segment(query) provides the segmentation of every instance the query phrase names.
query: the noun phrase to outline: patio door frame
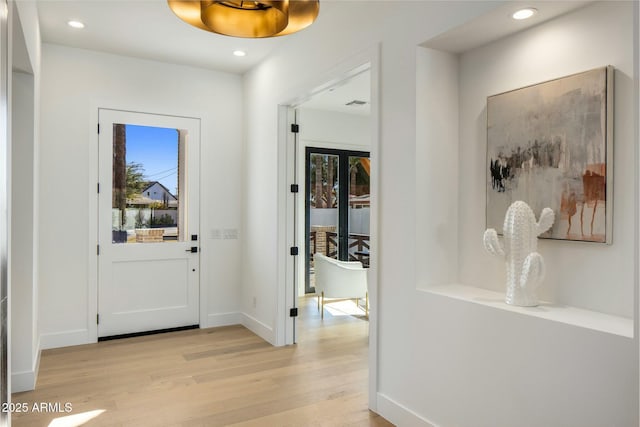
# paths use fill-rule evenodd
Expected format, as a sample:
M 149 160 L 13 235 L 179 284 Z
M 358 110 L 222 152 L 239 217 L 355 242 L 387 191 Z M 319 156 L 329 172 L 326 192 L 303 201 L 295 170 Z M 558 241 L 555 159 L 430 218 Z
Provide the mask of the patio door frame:
M 311 222 L 310 214 L 311 178 L 311 168 L 309 167 L 312 154 L 320 154 L 338 157 L 338 171 L 337 180 L 339 190 L 337 200 L 338 217 L 337 232 L 338 246 L 337 259 L 347 261 L 349 260 L 349 194 L 350 182 L 349 159 L 352 157 L 363 157 L 370 158 L 370 153 L 365 151 L 357 151 L 353 150 L 332 148 L 308 146 L 305 149 L 305 237 L 305 293 L 311 293 L 315 292 L 315 288 L 310 287 L 310 261 L 311 257 L 309 241 Z

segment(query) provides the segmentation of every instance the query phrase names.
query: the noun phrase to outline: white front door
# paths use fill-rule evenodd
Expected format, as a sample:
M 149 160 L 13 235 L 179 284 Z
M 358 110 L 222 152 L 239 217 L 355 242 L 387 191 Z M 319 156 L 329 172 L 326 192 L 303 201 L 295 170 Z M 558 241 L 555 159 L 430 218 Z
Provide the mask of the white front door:
M 99 109 L 99 163 L 98 240 L 99 244 L 98 267 L 98 336 L 103 337 L 195 325 L 199 323 L 199 164 L 200 123 L 199 119 L 104 109 Z

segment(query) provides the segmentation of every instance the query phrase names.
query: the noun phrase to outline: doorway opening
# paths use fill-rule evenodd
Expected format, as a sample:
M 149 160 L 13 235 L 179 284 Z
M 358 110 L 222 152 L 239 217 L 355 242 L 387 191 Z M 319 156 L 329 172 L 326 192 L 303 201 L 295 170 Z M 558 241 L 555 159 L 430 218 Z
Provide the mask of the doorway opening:
M 371 168 L 369 159 L 372 137 L 370 104 L 371 96 L 371 75 L 369 66 L 356 69 L 346 78 L 331 85 L 296 107 L 295 118 L 298 125 L 295 174 L 300 190 L 296 204 L 296 226 L 297 245 L 300 249 L 295 268 L 297 304 L 299 308 L 300 327 L 295 329 L 296 342 L 311 339 L 317 335 L 309 332 L 331 325 L 360 323 L 365 337 L 368 333 L 368 294 L 366 290 L 370 255 Z M 331 296 L 326 289 L 316 290 L 316 257 L 324 256 L 361 270 L 358 274 L 364 287 L 341 275 L 347 282 L 346 287 L 354 286 L 362 291 Z
M 327 327 L 332 319 L 346 320 L 361 329 L 360 341 L 366 342 L 369 380 L 368 398 L 369 408 L 375 410 L 377 399 L 377 311 L 378 298 L 377 287 L 378 243 L 377 239 L 379 183 L 377 173 L 379 169 L 379 100 L 380 60 L 378 48 L 374 47 L 344 64 L 322 84 L 308 90 L 279 108 L 279 159 L 286 167 L 279 175 L 279 204 L 283 213 L 279 218 L 281 226 L 279 236 L 279 273 L 285 279 L 278 288 L 279 295 L 277 311 L 276 342 L 280 345 L 300 343 L 314 340 L 314 336 L 308 332 L 311 327 L 317 327 L 319 339 L 322 334 L 330 335 L 341 332 L 332 327 Z M 314 147 L 366 152 L 370 152 L 370 255 L 369 266 L 366 270 L 369 312 L 366 320 L 354 316 L 326 317 L 322 320 L 317 304 L 317 299 L 314 294 L 307 295 L 305 289 L 306 259 L 309 255 L 305 249 L 305 163 L 306 147 Z M 334 108 L 323 107 L 332 97 L 343 99 L 331 102 Z M 341 111 L 349 115 L 341 118 L 334 113 Z M 306 309 L 302 309 L 302 302 L 307 302 Z

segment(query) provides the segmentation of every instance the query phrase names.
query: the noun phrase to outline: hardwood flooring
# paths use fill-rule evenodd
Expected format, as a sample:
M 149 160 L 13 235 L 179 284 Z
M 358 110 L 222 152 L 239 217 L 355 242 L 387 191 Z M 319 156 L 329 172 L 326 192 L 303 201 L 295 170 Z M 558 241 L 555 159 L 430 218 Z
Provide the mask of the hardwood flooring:
M 392 426 L 386 420 L 367 409 L 368 371 L 367 363 L 368 323 L 365 319 L 353 316 L 335 316 L 325 312 L 324 320 L 320 320 L 315 298 L 301 298 L 299 321 L 299 343 L 293 346 L 273 347 L 242 326 L 192 330 L 103 342 L 94 344 L 43 351 L 36 391 L 12 394 L 14 409 L 27 408 L 25 413 L 13 412 L 12 426 L 185 426 Z M 71 404 L 71 412 L 65 413 L 65 404 Z

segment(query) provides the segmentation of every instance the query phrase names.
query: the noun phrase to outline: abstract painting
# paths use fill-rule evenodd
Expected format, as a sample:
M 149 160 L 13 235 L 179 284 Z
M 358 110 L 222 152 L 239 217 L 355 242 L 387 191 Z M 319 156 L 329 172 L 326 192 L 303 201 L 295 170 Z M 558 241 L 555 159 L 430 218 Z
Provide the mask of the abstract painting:
M 611 243 L 612 233 L 612 177 L 613 77 L 614 69 L 609 66 L 487 97 L 487 205 L 486 210 L 487 226 L 501 232 L 505 213 L 512 202 L 522 200 L 529 204 L 537 216 L 546 207 L 551 207 L 556 217 L 553 227 L 540 237 L 555 239 Z

